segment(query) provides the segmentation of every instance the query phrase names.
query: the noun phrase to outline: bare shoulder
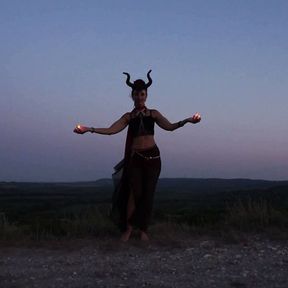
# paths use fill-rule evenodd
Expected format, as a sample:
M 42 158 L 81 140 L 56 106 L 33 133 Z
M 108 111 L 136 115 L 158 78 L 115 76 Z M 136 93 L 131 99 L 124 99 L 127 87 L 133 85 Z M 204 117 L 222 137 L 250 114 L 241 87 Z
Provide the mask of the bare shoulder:
M 157 109 L 150 109 L 151 115 L 153 118 L 157 119 L 159 117 L 160 113 Z
M 122 117 L 128 118 L 129 117 L 131 112 L 128 112 L 124 113 Z
M 121 118 L 124 118 L 126 122 L 129 122 L 131 115 L 130 117 L 131 113 L 132 112 L 127 112 L 123 114 Z

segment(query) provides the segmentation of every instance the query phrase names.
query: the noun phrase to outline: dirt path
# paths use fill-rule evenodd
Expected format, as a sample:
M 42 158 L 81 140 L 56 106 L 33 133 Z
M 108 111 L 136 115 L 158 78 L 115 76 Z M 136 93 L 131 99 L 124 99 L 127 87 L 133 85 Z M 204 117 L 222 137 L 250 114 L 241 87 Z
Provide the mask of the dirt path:
M 0 251 L 0 288 L 34 288 L 63 287 L 67 288 L 110 287 L 203 287 L 207 288 L 212 287 L 255 287 L 268 288 L 275 287 L 288 288 L 288 241 L 282 240 L 269 240 L 259 236 L 247 236 L 245 240 L 235 243 L 229 243 L 207 237 L 186 237 L 176 239 L 160 240 L 151 240 L 148 244 L 134 238 L 125 243 L 121 243 L 118 239 L 81 239 L 70 241 L 51 241 L 38 245 L 18 245 L 14 246 L 1 244 Z

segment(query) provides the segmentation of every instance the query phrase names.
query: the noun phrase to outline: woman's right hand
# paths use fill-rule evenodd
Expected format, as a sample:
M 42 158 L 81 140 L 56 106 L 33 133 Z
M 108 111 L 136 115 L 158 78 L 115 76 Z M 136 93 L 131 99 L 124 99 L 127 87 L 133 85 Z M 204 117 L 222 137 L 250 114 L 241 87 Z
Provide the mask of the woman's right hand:
M 84 126 L 78 125 L 74 128 L 73 132 L 74 132 L 78 134 L 83 134 L 91 130 L 89 129 L 91 128 Z

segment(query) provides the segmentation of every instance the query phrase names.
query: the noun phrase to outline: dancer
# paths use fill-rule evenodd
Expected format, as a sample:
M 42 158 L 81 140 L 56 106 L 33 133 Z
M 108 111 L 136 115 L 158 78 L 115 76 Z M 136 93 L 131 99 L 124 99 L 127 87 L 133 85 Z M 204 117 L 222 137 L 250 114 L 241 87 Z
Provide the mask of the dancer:
M 145 241 L 149 240 L 148 233 L 148 228 L 151 221 L 154 195 L 161 170 L 161 160 L 160 151 L 154 139 L 154 122 L 163 129 L 169 131 L 175 130 L 189 122 L 194 124 L 200 122 L 201 116 L 197 113 L 190 117 L 175 123 L 170 123 L 158 110 L 148 108 L 145 104 L 148 95 L 147 90 L 152 83 L 150 75 L 152 69 L 147 73 L 148 83 L 139 78 L 131 84 L 129 72 L 122 72 L 127 75 L 126 84 L 132 88 L 131 97 L 134 102 L 134 110 L 124 113 L 121 117 L 108 128 L 100 128 L 88 127 L 77 125 L 74 130 L 75 133 L 82 134 L 88 132 L 108 135 L 112 135 L 121 131 L 128 125 L 124 156 L 124 159 L 115 166 L 116 174 L 121 169 L 121 175 L 120 180 L 115 187 L 112 203 L 112 211 L 118 215 L 115 220 L 121 232 L 120 240 L 125 242 L 129 239 L 134 227 L 140 229 L 140 239 Z

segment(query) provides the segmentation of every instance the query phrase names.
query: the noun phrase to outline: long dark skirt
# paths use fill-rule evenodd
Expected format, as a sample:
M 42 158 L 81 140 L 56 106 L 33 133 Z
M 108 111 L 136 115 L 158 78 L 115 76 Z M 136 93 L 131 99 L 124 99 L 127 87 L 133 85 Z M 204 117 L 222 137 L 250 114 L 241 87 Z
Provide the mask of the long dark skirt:
M 141 155 L 135 152 L 134 151 L 128 160 L 123 162 L 123 171 L 121 179 L 115 187 L 112 203 L 112 211 L 114 216 L 114 220 L 118 226 L 121 232 L 124 232 L 127 228 L 128 223 L 135 228 L 139 228 L 143 231 L 147 231 L 150 223 L 151 225 L 153 206 L 154 196 L 158 180 L 161 170 L 161 162 L 160 151 L 157 145 L 156 145 L 151 148 L 143 150 L 137 150 Z M 135 208 L 131 217 L 127 220 L 127 214 L 128 202 L 130 195 L 132 193 Z M 159 156 L 158 158 L 148 159 L 144 158 L 150 156 L 154 157 Z

